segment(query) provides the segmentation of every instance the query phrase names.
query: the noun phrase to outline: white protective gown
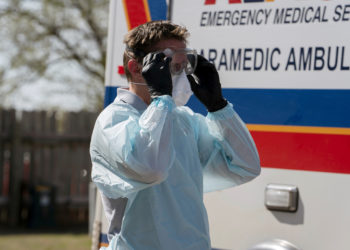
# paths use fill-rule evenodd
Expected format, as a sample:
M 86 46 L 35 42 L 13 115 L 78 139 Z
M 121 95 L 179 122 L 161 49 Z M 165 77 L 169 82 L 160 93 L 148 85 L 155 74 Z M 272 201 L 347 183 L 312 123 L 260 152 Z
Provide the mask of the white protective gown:
M 250 181 L 261 173 L 258 153 L 252 138 L 245 125 L 230 104 L 221 110 L 210 113 L 205 117 L 192 111 L 187 107 L 176 107 L 171 96 L 159 96 L 148 107 L 135 95 L 125 89 L 118 89 L 117 99 L 101 113 L 96 122 L 91 141 L 90 153 L 93 164 L 92 178 L 105 199 L 104 206 L 107 217 L 112 225 L 118 213 L 112 203 L 121 197 L 127 198 L 126 206 L 123 210 L 121 229 L 109 231 L 110 244 L 108 249 L 163 250 L 183 250 L 187 249 L 200 250 L 211 249 L 207 215 L 203 200 L 203 192 L 212 191 L 232 187 Z

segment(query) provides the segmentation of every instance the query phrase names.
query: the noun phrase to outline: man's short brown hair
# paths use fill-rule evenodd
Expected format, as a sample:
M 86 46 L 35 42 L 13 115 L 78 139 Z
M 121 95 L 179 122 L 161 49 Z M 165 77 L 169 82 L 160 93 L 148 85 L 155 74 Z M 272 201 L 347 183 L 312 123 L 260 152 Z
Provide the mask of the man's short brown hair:
M 126 49 L 123 56 L 123 63 L 127 79 L 130 80 L 131 79 L 131 75 L 127 65 L 130 57 L 135 59 L 141 63 L 144 57 L 147 53 L 151 52 L 155 44 L 162 40 L 169 39 L 175 39 L 186 42 L 186 40 L 189 34 L 186 28 L 172 23 L 169 21 L 151 21 L 136 27 L 127 33 L 124 39 L 124 42 L 126 46 Z

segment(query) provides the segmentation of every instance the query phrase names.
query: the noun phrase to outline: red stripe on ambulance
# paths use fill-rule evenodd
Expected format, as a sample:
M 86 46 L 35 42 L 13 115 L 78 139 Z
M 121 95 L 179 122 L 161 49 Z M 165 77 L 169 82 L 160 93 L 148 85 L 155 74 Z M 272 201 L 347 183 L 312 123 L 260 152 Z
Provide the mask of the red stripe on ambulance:
M 350 174 L 350 159 L 349 155 L 350 141 L 350 135 L 317 134 L 297 133 L 275 132 L 255 131 L 251 131 L 251 133 L 257 146 L 261 160 L 261 165 L 265 167 L 273 168 L 299 170 L 349 174 Z
M 149 21 L 150 21 L 150 16 L 148 8 L 148 4 L 146 0 L 131 0 L 133 1 L 127 0 L 123 0 L 123 4 L 126 18 L 128 26 L 128 30 L 130 30 L 140 25 Z

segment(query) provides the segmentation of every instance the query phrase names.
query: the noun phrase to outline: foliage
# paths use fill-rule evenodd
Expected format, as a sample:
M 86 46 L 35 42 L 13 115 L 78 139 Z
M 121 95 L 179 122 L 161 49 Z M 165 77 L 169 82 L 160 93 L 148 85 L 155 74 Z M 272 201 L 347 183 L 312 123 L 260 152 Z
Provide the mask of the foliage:
M 82 101 L 87 103 L 83 106 L 88 109 L 94 109 L 101 108 L 103 97 L 103 85 L 106 56 L 106 42 L 108 7 L 108 0 L 4 0 L 0 5 L 0 24 L 2 28 L 0 32 L 3 41 L 0 46 L 0 90 L 0 105 L 4 105 L 7 99 L 21 87 L 39 81 L 53 85 L 58 83 L 66 85 L 65 90 L 56 90 L 75 94 L 80 96 Z

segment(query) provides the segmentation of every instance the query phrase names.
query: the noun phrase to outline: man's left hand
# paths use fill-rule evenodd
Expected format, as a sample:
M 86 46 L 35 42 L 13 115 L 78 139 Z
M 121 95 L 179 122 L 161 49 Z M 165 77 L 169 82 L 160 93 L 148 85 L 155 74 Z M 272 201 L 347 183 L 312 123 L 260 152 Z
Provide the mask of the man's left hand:
M 227 101 L 223 98 L 221 86 L 219 76 L 215 66 L 202 56 L 198 54 L 198 63 L 194 73 L 195 76 L 189 75 L 187 76 L 189 81 L 191 85 L 192 90 L 196 96 L 206 107 L 209 112 L 214 112 L 223 108 L 227 105 Z

